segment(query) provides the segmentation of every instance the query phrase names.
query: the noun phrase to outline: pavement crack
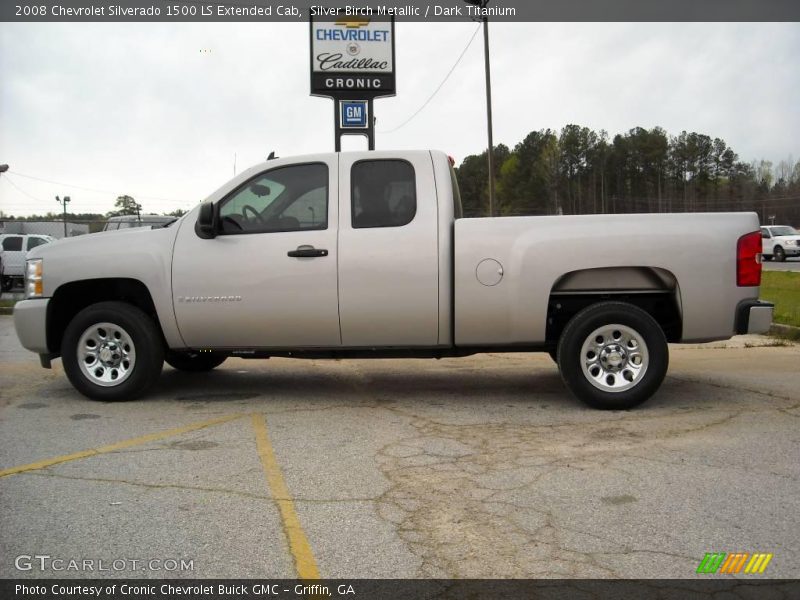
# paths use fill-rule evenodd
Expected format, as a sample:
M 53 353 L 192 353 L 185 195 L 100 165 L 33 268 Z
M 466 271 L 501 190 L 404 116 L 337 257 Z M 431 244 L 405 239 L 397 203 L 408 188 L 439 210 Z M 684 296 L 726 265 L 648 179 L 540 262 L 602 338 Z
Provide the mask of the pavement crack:
M 259 494 L 230 489 L 167 483 L 150 483 L 112 478 L 108 478 L 64 475 L 41 470 L 23 473 L 22 476 L 46 477 L 95 483 L 118 484 L 153 490 L 175 489 L 189 491 L 197 491 L 209 493 L 229 495 L 251 499 L 264 500 L 272 502 L 272 498 L 265 494 Z
M 687 383 L 710 386 L 720 389 L 733 390 L 738 393 L 745 392 L 777 399 L 796 402 L 798 397 L 782 395 L 769 390 L 748 388 L 737 385 L 726 384 L 705 380 L 679 376 L 668 374 L 666 378 Z M 795 404 L 794 408 L 798 407 Z

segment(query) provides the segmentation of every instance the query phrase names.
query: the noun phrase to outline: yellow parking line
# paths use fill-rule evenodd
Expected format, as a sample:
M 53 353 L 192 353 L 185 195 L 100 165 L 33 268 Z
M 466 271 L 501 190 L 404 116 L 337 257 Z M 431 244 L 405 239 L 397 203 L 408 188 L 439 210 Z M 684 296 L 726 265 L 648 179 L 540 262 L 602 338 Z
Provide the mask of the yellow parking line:
M 237 414 L 196 423 L 181 427 L 146 435 L 99 447 L 61 456 L 7 469 L 0 471 L 0 478 L 29 471 L 43 469 L 58 464 L 89 457 L 124 449 L 169 437 L 178 435 L 224 423 L 243 417 L 245 415 Z
M 262 414 L 252 414 L 252 423 L 255 434 L 257 448 L 263 467 L 271 494 L 277 505 L 282 519 L 282 524 L 294 561 L 298 577 L 303 580 L 314 579 L 320 579 L 319 571 L 309 542 L 302 528 L 290 494 L 284 479 L 268 436 L 266 423 Z

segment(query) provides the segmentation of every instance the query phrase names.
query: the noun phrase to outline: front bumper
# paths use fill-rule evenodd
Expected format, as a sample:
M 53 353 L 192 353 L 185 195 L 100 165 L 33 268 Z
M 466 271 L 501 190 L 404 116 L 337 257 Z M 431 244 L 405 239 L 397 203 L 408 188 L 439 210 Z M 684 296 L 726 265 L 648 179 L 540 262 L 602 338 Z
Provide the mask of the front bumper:
M 39 354 L 49 354 L 47 343 L 46 318 L 49 298 L 19 301 L 14 308 L 14 323 L 17 335 L 23 347 Z
M 738 305 L 736 314 L 735 329 L 736 334 L 748 334 L 765 333 L 771 328 L 774 309 L 774 304 L 758 300 L 744 300 Z

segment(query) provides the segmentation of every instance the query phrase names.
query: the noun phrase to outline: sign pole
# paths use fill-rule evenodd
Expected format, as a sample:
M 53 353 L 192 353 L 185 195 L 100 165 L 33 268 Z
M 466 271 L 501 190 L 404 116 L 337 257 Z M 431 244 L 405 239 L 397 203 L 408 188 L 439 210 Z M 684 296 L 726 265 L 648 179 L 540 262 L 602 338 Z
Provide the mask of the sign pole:
M 334 142 L 335 152 L 341 152 L 341 130 L 339 122 L 339 114 L 341 109 L 339 105 L 340 104 L 338 100 L 334 99 L 333 105 L 334 113 Z
M 373 109 L 373 99 L 368 99 L 368 118 L 369 122 L 368 137 L 368 148 L 371 152 L 375 150 L 375 121 Z
M 487 117 L 488 133 L 488 163 L 489 175 L 488 179 L 489 187 L 489 216 L 494 217 L 495 184 L 494 169 L 493 142 L 492 98 L 491 91 L 491 80 L 488 30 L 489 26 L 488 17 L 484 17 L 483 22 L 485 65 Z

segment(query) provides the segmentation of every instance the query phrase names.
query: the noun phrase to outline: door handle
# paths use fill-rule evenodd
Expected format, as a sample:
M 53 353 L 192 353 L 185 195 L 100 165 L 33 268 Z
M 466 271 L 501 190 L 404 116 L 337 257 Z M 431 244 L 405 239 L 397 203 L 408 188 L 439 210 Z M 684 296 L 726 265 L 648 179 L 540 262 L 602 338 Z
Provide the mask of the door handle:
M 297 258 L 301 258 L 324 257 L 328 255 L 328 250 L 324 249 L 317 249 L 312 246 L 304 245 L 298 247 L 296 250 L 290 251 L 286 254 L 290 257 Z

